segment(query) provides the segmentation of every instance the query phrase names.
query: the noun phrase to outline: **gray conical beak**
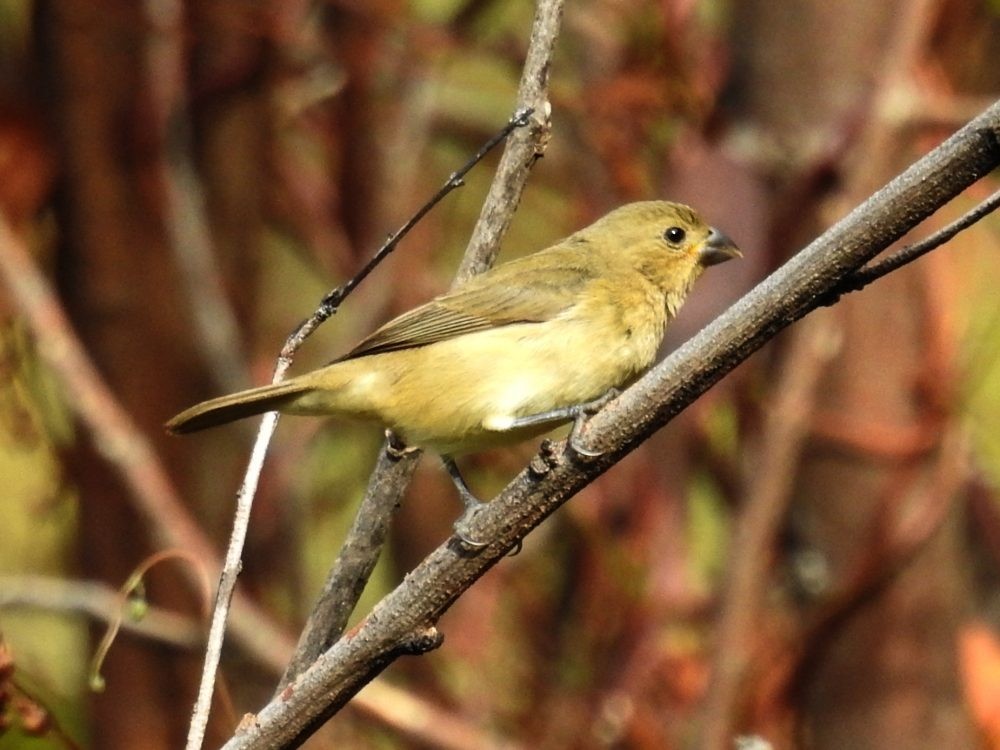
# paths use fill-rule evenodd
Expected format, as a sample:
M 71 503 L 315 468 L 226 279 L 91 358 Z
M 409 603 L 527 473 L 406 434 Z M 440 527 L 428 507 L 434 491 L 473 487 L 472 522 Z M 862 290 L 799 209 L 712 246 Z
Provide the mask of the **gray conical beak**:
M 706 267 L 718 264 L 734 258 L 742 257 L 742 253 L 732 240 L 724 233 L 713 227 L 710 231 L 709 235 L 699 254 L 699 259 L 702 266 Z

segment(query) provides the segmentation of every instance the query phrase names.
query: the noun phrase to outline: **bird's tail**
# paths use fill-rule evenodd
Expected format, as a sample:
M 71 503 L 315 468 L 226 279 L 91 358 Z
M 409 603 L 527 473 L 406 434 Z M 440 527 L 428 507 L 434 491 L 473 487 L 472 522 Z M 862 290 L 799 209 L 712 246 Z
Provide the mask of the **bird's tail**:
M 278 409 L 288 404 L 305 391 L 310 390 L 309 386 L 295 380 L 287 382 L 263 386 L 212 399 L 195 405 L 178 414 L 166 423 L 166 429 L 173 434 L 184 434 L 228 423 L 243 418 Z

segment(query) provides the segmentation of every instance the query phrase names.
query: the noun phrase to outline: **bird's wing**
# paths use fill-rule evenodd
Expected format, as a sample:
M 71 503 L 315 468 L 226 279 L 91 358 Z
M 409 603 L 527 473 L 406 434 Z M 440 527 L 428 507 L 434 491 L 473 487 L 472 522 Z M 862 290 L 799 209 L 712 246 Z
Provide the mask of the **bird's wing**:
M 467 334 L 519 323 L 543 322 L 552 318 L 572 306 L 578 293 L 594 276 L 593 269 L 577 260 L 578 256 L 545 258 L 538 264 L 539 254 L 535 254 L 535 263 L 525 266 L 521 259 L 506 263 L 468 281 L 458 288 L 392 320 L 362 341 L 339 361 L 380 353 L 423 346 Z

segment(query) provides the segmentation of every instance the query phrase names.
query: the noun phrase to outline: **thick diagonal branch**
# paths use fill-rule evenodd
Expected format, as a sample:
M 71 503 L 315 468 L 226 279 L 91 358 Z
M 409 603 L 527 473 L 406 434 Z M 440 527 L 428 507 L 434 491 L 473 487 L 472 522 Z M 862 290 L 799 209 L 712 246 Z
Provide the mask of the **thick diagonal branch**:
M 1000 163 L 1000 106 L 998 102 L 846 216 L 594 417 L 583 435 L 587 448 L 604 452 L 591 462 L 563 450 L 545 450 L 478 517 L 470 533 L 493 542 L 474 556 L 445 544 L 432 553 L 346 637 L 329 649 L 278 698 L 269 704 L 226 745 L 227 749 L 283 747 L 306 735 L 431 628 L 452 603 L 530 531 L 581 488 L 607 470 L 780 331 L 823 303 L 836 285 Z

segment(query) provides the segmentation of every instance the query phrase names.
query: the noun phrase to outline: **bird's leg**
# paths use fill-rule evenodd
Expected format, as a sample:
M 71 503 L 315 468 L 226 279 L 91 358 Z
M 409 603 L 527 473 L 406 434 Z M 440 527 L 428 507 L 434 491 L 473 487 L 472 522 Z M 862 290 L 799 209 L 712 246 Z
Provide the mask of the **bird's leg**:
M 461 474 L 453 458 L 449 456 L 441 456 L 442 461 L 455 486 L 464 505 L 464 509 L 461 515 L 455 522 L 453 526 L 454 533 L 466 545 L 473 548 L 480 548 L 486 546 L 488 542 L 472 539 L 467 530 L 468 526 L 478 512 L 482 510 L 486 504 L 481 501 L 472 493 Z
M 607 404 L 619 396 L 622 392 L 617 388 L 611 386 L 606 392 L 596 399 L 581 405 L 581 413 L 589 415 L 594 414 L 601 409 Z
M 575 441 L 586 422 L 588 416 L 598 411 L 621 393 L 615 388 L 611 388 L 600 397 L 591 401 L 516 418 L 509 424 L 508 429 L 534 426 L 552 422 L 575 420 L 569 438 L 569 444 L 576 452 L 589 457 L 595 457 L 601 454 L 579 448 Z M 456 536 L 465 544 L 474 548 L 485 547 L 488 542 L 474 540 L 466 530 L 475 515 L 486 505 L 472 493 L 461 474 L 453 458 L 449 456 L 442 456 L 442 460 L 463 502 L 464 510 L 453 526 Z M 519 543 L 513 554 L 521 551 Z
M 615 388 L 611 388 L 602 395 L 593 401 L 573 405 L 549 411 L 517 418 L 512 421 L 510 428 L 527 427 L 546 423 L 573 419 L 574 423 L 568 439 L 569 444 L 575 452 L 588 457 L 596 457 L 601 453 L 582 449 L 578 445 L 577 440 L 589 416 L 595 413 L 621 393 Z

